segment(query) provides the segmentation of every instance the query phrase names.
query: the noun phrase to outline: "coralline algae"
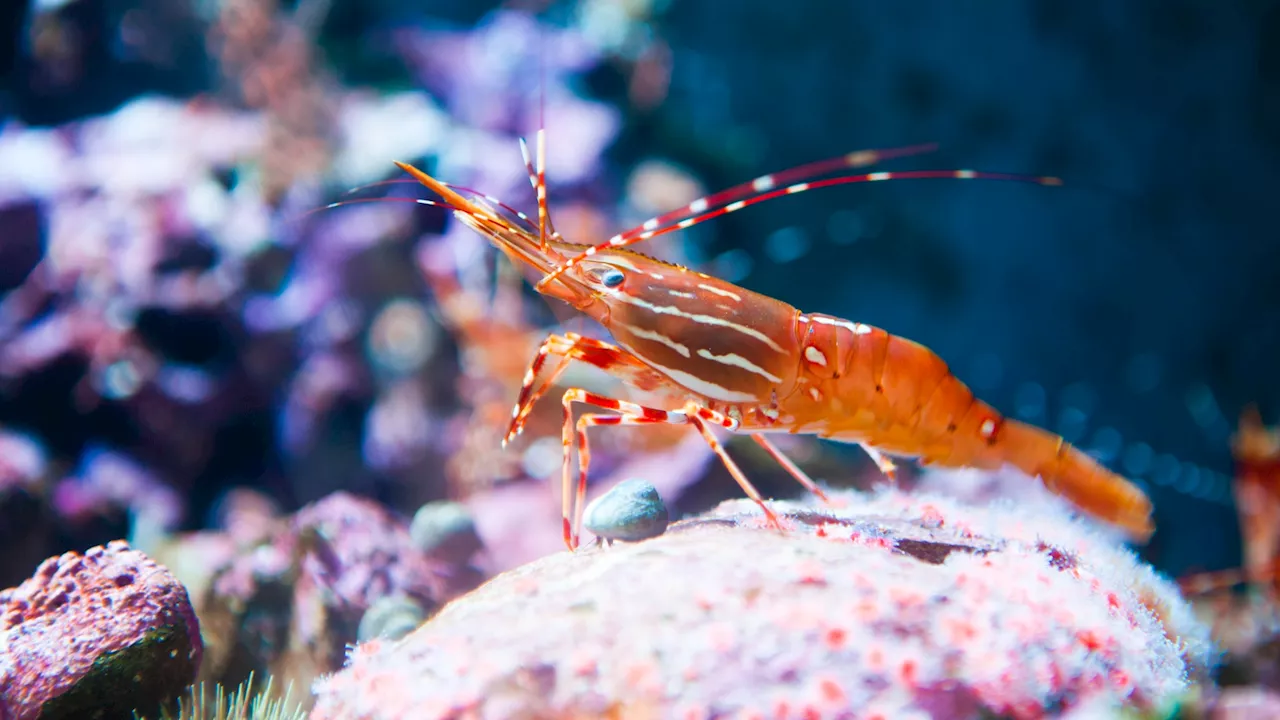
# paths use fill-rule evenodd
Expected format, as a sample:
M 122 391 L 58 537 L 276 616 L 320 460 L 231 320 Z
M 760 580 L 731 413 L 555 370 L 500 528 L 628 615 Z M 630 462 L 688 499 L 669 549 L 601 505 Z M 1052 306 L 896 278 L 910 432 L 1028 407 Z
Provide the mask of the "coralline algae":
M 204 653 L 199 628 L 185 589 L 167 570 L 119 540 L 81 553 L 70 552 L 44 561 L 28 581 L 0 593 L 0 720 L 15 720 L 129 717 L 135 708 L 147 711 L 176 697 L 195 677 Z
M 837 717 L 926 718 L 968 718 L 984 712 L 1022 718 L 1158 708 L 1172 702 L 1209 663 L 1207 634 L 1172 586 L 1103 534 L 1054 510 L 1003 503 L 979 508 L 948 499 L 886 492 L 874 496 L 836 495 L 844 509 L 776 502 L 787 532 L 772 531 L 748 501 L 733 501 L 645 542 L 550 556 L 504 574 L 450 605 L 400 642 L 373 641 L 356 647 L 345 670 L 318 683 L 313 720 L 466 717 Z

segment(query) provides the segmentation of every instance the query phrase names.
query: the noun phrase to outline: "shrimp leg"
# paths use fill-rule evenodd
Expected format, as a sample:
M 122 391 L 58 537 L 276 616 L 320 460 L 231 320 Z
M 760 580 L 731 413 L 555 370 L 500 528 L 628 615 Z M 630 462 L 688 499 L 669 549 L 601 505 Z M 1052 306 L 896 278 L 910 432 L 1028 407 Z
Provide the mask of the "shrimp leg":
M 714 424 L 732 430 L 738 427 L 737 421 L 691 401 L 680 411 L 665 411 L 598 395 L 579 388 L 571 388 L 563 395 L 564 420 L 562 440 L 564 448 L 562 491 L 563 532 L 566 544 L 571 551 L 578 547 L 580 538 L 580 525 L 586 496 L 587 470 L 590 454 L 587 448 L 586 428 L 593 425 L 690 424 L 698 430 L 743 490 L 762 510 L 768 522 L 777 529 L 781 527 L 776 515 L 765 503 L 763 497 L 724 449 L 720 442 L 711 431 L 709 425 Z M 572 405 L 574 401 L 616 411 L 619 415 L 588 414 L 576 425 L 580 463 L 579 476 L 575 494 L 571 478 L 571 449 L 575 436 L 575 425 L 572 415 Z
M 896 482 L 896 475 L 897 469 L 895 463 L 884 454 L 866 443 L 857 443 L 869 456 L 876 464 L 879 469 L 888 479 L 891 483 Z
M 829 499 L 825 492 L 800 468 L 789 458 L 770 440 L 764 434 L 756 433 L 751 436 L 753 440 L 763 448 L 795 479 L 808 490 L 825 502 L 830 503 Z
M 512 420 L 503 441 L 504 446 L 519 435 L 533 406 L 553 385 L 566 369 L 570 360 L 581 361 L 607 371 L 642 390 L 657 388 L 665 382 L 663 377 L 629 353 L 612 344 L 573 333 L 548 336 L 540 346 L 525 375 L 512 415 Z M 535 387 L 535 383 L 545 364 L 548 357 L 559 357 L 560 362 L 551 373 Z

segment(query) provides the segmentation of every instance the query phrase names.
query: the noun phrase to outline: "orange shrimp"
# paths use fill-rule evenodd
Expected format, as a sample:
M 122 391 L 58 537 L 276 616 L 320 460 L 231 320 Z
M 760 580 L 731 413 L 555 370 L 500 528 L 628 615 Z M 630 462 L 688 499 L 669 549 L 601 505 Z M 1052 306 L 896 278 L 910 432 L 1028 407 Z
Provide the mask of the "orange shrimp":
M 594 246 L 566 242 L 549 226 L 543 175 L 545 144 L 539 130 L 537 169 L 525 158 L 538 197 L 538 224 L 488 197 L 455 189 L 404 163 L 396 164 L 442 199 L 421 203 L 453 209 L 455 217 L 487 238 L 525 272 L 540 293 L 564 301 L 601 324 L 616 343 L 566 333 L 546 338 L 526 373 L 504 444 L 518 434 L 533 404 L 551 387 L 571 359 L 593 365 L 658 399 L 649 407 L 572 388 L 563 394 L 563 533 L 570 550 L 578 546 L 590 456 L 586 429 L 603 425 L 689 424 L 698 431 L 770 523 L 779 528 L 778 519 L 711 430 L 712 426 L 750 435 L 805 487 L 825 499 L 822 490 L 769 440 L 768 433 L 800 433 L 862 445 L 887 473 L 894 466 L 883 454 L 916 458 L 925 465 L 995 469 L 1010 463 L 1085 511 L 1125 530 L 1133 539 L 1145 542 L 1153 531 L 1150 501 L 1141 490 L 1056 435 L 1002 415 L 971 392 L 936 354 L 917 343 L 870 326 L 822 314 L 804 313 L 790 305 L 721 280 L 627 250 L 625 246 L 784 195 L 826 186 L 904 178 L 989 178 L 1059 184 L 1057 178 L 1031 178 L 966 170 L 882 172 L 812 180 L 817 176 L 931 148 L 924 146 L 885 151 L 863 151 L 765 176 L 709 196 Z M 575 439 L 580 463 L 576 493 L 572 493 L 571 457 Z M 613 412 L 590 412 L 572 420 L 574 402 Z M 548 376 L 541 378 L 547 358 L 557 358 Z
M 1243 408 L 1231 445 L 1235 468 L 1233 488 L 1240 522 L 1243 557 L 1243 568 L 1198 573 L 1179 578 L 1179 583 L 1187 593 L 1205 594 L 1243 584 L 1249 585 L 1274 599 L 1280 597 L 1280 427 L 1267 427 L 1263 422 L 1257 405 L 1250 405 Z

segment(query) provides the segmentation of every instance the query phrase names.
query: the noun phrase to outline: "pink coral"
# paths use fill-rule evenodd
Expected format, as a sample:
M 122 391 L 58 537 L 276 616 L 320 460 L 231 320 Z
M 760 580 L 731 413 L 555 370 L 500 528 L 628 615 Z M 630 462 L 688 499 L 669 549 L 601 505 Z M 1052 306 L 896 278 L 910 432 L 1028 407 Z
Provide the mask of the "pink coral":
M 194 679 L 203 655 L 199 628 L 185 589 L 167 570 L 121 541 L 80 554 L 72 552 L 46 560 L 27 581 L 0 594 L 0 718 L 7 720 L 125 716 L 137 707 L 146 710 L 174 698 Z
M 728 502 L 708 515 L 674 525 L 666 535 L 643 542 L 549 556 L 500 576 L 446 608 L 400 643 L 373 641 L 356 648 L 345 670 L 319 683 L 312 720 L 465 717 L 685 716 L 836 717 L 858 708 L 860 718 L 973 717 L 985 711 L 1025 719 L 1076 709 L 1151 708 L 1170 701 L 1188 686 L 1188 673 L 1208 663 L 1206 635 L 1174 588 L 1113 541 L 1062 515 L 1026 511 L 1008 504 L 979 508 L 945 498 L 885 492 L 874 496 L 839 494 L 844 509 L 775 502 L 787 528 L 785 534 L 769 529 L 749 501 Z

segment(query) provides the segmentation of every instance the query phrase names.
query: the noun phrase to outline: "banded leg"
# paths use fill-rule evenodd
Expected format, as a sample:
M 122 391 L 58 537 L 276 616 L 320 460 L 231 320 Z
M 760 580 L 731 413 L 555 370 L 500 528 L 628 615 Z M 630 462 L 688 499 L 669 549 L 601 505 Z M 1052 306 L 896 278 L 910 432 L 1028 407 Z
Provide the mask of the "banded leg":
M 766 505 L 762 496 L 724 449 L 720 442 L 710 431 L 706 422 L 713 422 L 729 430 L 737 429 L 737 422 L 722 414 L 691 402 L 686 404 L 685 412 L 691 423 L 695 425 L 702 434 L 710 447 L 717 455 L 746 495 L 760 507 L 768 522 L 777 529 L 781 530 L 781 525 L 775 513 Z
M 897 469 L 895 463 L 884 454 L 867 444 L 863 443 L 858 443 L 861 448 L 865 451 L 891 483 L 896 483 L 896 473 Z
M 562 511 L 564 539 L 570 550 L 574 550 L 579 546 L 581 518 L 585 505 L 587 479 L 586 470 L 590 455 L 585 430 L 589 425 L 624 424 L 630 425 L 651 424 L 691 424 L 698 430 L 749 498 L 759 505 L 771 525 L 781 527 L 776 515 L 765 503 L 762 496 L 724 449 L 709 427 L 712 423 L 731 430 L 737 429 L 738 423 L 723 414 L 689 402 L 683 411 L 665 411 L 598 395 L 578 388 L 571 388 L 563 395 L 564 421 L 562 438 L 564 453 L 562 480 Z M 574 401 L 616 411 L 621 415 L 611 416 L 595 414 L 585 416 L 594 418 L 578 424 L 580 469 L 576 493 L 572 493 L 571 462 L 571 445 L 575 434 L 571 408 Z M 619 420 L 608 420 L 616 416 Z
M 605 370 L 615 377 L 642 390 L 655 389 L 666 382 L 663 377 L 626 351 L 612 344 L 573 333 L 550 335 L 540 346 L 524 378 L 518 398 L 512 413 L 512 420 L 503 441 L 504 446 L 522 432 L 524 424 L 533 406 L 554 384 L 567 367 L 570 360 L 577 360 Z M 560 357 L 560 363 L 550 375 L 535 387 L 535 383 L 549 356 Z
M 570 549 L 575 548 L 579 542 L 587 489 L 587 476 L 591 458 L 586 431 L 590 426 L 606 426 L 664 424 L 684 424 L 673 420 L 660 419 L 643 416 L 596 413 L 587 413 L 579 416 L 576 427 L 578 447 L 579 477 L 572 510 L 572 542 Z M 564 510 L 566 517 L 565 523 L 566 533 L 569 533 L 569 508 L 566 503 Z M 567 487 L 563 491 L 562 503 L 569 498 Z M 570 542 L 569 534 L 566 534 L 566 543 Z
M 569 358 L 563 355 L 559 356 L 560 360 L 549 376 L 535 389 L 532 385 L 544 366 L 547 357 L 551 354 L 547 349 L 548 341 L 544 341 L 526 373 L 517 402 L 512 411 L 512 419 L 502 441 L 503 448 L 523 431 L 524 426 L 533 406 L 558 379 L 568 367 Z
M 756 433 L 751 436 L 753 440 L 767 451 L 788 473 L 808 490 L 825 502 L 831 502 L 826 494 L 810 477 L 789 458 L 770 440 L 764 434 Z

